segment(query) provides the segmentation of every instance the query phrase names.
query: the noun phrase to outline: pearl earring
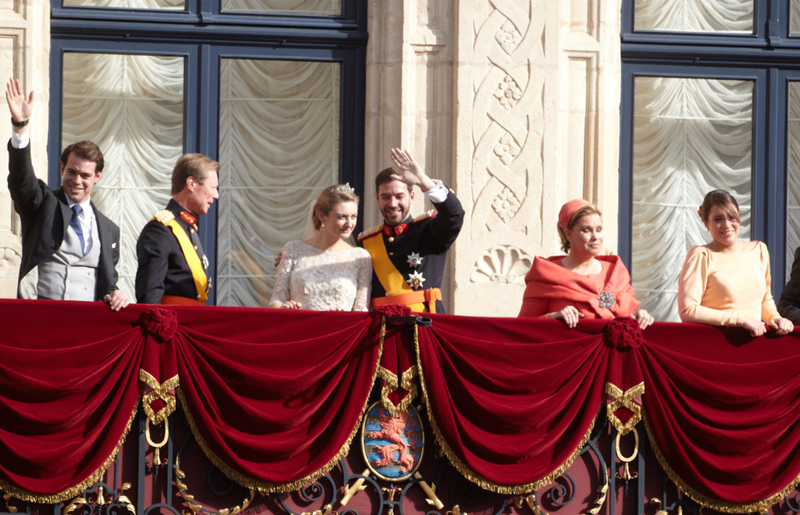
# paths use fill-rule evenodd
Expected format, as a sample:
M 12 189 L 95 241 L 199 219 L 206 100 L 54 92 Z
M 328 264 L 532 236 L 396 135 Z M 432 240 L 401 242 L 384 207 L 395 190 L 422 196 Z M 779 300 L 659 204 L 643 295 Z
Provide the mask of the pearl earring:
M 325 225 L 323 221 L 321 224 L 321 227 L 325 227 Z

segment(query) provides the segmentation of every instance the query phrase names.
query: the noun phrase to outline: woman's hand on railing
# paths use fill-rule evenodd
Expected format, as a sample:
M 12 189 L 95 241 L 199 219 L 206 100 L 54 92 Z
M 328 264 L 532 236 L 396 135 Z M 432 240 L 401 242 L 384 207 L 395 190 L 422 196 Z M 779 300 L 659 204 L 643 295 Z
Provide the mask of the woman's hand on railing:
M 584 315 L 578 311 L 574 306 L 568 306 L 559 311 L 547 314 L 544 318 L 550 318 L 561 319 L 570 329 L 575 327 L 578 323 L 579 319 L 584 317 Z
M 743 322 L 742 326 L 747 330 L 748 330 L 751 336 L 756 337 L 763 335 L 766 331 L 766 325 L 760 320 L 751 317 L 745 316 Z
M 785 335 L 793 331 L 794 327 L 792 322 L 786 318 L 778 317 L 774 317 L 770 322 L 769 326 L 775 329 L 778 335 Z
M 649 314 L 646 310 L 640 309 L 635 312 L 631 315 L 638 323 L 641 330 L 644 330 L 651 325 L 654 321 L 653 316 Z

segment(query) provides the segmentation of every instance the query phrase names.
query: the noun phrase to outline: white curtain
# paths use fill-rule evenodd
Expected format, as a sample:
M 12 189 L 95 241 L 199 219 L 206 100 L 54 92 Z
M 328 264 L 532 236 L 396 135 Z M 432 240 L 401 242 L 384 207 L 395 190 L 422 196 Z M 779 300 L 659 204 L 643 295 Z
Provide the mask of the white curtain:
M 100 211 L 120 226 L 120 261 L 117 267 L 120 277 L 119 287 L 134 300 L 134 282 L 137 264 L 136 243 L 141 229 L 158 210 L 163 209 L 170 197 L 171 172 L 177 159 L 183 152 L 184 59 L 180 57 L 104 54 L 66 53 L 64 57 L 62 148 L 74 142 L 87 139 L 96 143 L 104 154 L 105 168 L 92 193 L 92 199 Z
M 222 0 L 221 7 L 223 11 L 234 11 L 245 12 L 298 14 L 313 15 L 328 15 L 332 16 L 341 14 L 341 0 Z
M 339 163 L 339 63 L 236 59 L 223 59 L 221 65 L 220 90 L 220 192 L 218 227 L 218 257 L 217 304 L 229 306 L 264 306 L 268 304 L 274 277 L 273 259 L 287 241 L 301 238 L 310 204 L 325 187 L 337 183 Z
M 787 231 L 786 254 L 786 280 L 790 276 L 795 250 L 800 244 L 800 82 L 790 82 L 788 94 L 787 147 Z
M 635 0 L 634 25 L 634 30 L 652 30 L 682 32 L 708 32 L 753 33 L 754 26 L 755 0 Z
M 68 6 L 97 7 L 117 8 L 124 9 L 168 9 L 181 10 L 185 8 L 185 0 L 64 0 L 63 5 Z
M 711 239 L 697 213 L 706 193 L 714 189 L 725 189 L 734 195 L 741 209 L 740 239 L 749 239 L 750 231 L 751 170 L 753 81 L 648 77 L 637 77 L 635 84 L 634 114 L 632 256 L 632 278 L 637 297 L 645 308 L 661 321 L 678 321 L 677 304 L 677 282 L 686 253 L 691 246 L 705 244 Z
M 800 1 L 796 0 L 788 0 L 790 3 L 790 35 L 800 35 Z

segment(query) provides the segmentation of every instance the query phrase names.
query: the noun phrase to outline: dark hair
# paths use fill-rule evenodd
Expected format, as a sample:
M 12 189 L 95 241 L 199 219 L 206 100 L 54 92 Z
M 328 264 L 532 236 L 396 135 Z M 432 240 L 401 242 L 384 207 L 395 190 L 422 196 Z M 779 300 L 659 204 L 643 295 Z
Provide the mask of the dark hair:
M 61 154 L 59 160 L 62 166 L 66 168 L 70 154 L 74 154 L 78 157 L 95 163 L 95 174 L 101 173 L 104 167 L 104 157 L 98 146 L 92 142 L 87 140 L 84 140 L 70 145 L 65 148 Z
M 601 213 L 594 205 L 586 205 L 575 212 L 570 219 L 569 223 L 567 225 L 567 229 L 572 229 L 577 224 L 579 220 L 585 216 L 595 214 L 602 217 Z M 565 233 L 561 226 L 557 225 L 558 234 L 561 240 L 561 248 L 563 252 L 568 253 L 572 243 L 567 240 Z
M 724 190 L 718 189 L 707 193 L 700 208 L 701 210 L 700 216 L 704 222 L 708 222 L 709 213 L 711 208 L 714 206 L 719 206 L 730 215 L 734 216 L 736 220 L 740 220 L 739 206 L 735 198 L 728 192 Z M 730 206 L 732 205 L 735 209 L 731 210 Z
M 380 185 L 394 181 L 399 179 L 400 175 L 396 169 L 392 167 L 390 167 L 383 170 L 376 176 L 375 181 L 376 192 L 380 192 Z M 407 184 L 408 191 L 412 193 L 412 186 L 409 184 Z
M 218 173 L 220 170 L 220 163 L 202 154 L 196 153 L 189 153 L 181 156 L 178 160 L 174 168 L 172 175 L 172 185 L 171 192 L 173 195 L 178 193 L 184 189 L 188 178 L 193 177 L 198 184 L 202 184 L 208 176 L 209 168 Z
M 336 205 L 343 202 L 354 202 L 358 205 L 359 198 L 348 184 L 339 184 L 326 188 L 319 196 L 316 201 L 311 215 L 313 218 L 314 227 L 318 232 L 321 227 L 321 221 L 317 215 L 318 211 L 327 216 Z

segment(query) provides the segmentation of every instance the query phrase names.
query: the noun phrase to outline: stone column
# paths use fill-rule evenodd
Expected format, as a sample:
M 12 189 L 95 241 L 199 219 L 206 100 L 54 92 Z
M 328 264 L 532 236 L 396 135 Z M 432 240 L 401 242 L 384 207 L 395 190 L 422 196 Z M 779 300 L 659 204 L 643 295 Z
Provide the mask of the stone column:
M 30 125 L 34 167 L 40 179 L 47 181 L 47 160 L 46 151 L 48 128 L 50 27 L 49 23 L 50 7 L 49 1 L 35 0 L 0 0 L 0 13 L 3 20 L 0 24 L 0 52 L 4 58 L 0 61 L 0 75 L 4 83 L 11 77 L 19 78 L 26 92 L 33 90 L 35 103 Z M 0 297 L 11 298 L 16 296 L 17 279 L 21 257 L 21 245 L 19 217 L 14 213 L 6 182 L 8 157 L 4 147 L 0 155 L 0 203 Z M 6 133 L 3 137 L 4 146 L 11 134 L 10 115 L 4 101 L 1 111 Z
M 524 277 L 536 255 L 560 254 L 556 226 L 557 213 L 564 201 L 581 196 L 595 203 L 605 213 L 606 249 L 616 249 L 616 220 L 618 183 L 619 65 L 620 0 L 456 0 L 455 57 L 455 186 L 467 212 L 464 228 L 454 247 L 454 313 L 464 315 L 516 316 L 522 300 Z

